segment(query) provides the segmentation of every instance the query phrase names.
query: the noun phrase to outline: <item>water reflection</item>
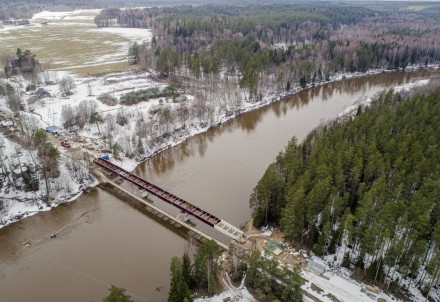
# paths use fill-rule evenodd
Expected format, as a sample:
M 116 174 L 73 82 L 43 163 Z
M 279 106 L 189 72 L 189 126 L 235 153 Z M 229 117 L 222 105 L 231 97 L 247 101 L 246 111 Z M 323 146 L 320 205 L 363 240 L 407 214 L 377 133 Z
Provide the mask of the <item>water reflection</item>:
M 0 289 L 2 301 L 99 301 L 107 292 L 108 285 L 113 283 L 126 288 L 128 293 L 137 300 L 166 301 L 166 293 L 169 287 L 169 262 L 172 256 L 181 255 L 186 245 L 186 234 L 150 216 L 142 206 L 127 204 L 124 199 L 98 189 L 73 202 L 14 224 L 0 230 Z M 251 213 L 248 204 L 249 194 L 268 165 L 294 134 L 300 140 L 323 120 L 332 118 L 359 99 L 369 96 L 385 88 L 428 77 L 437 77 L 440 72 L 417 72 L 385 74 L 367 78 L 354 79 L 313 88 L 263 108 L 242 115 L 202 134 L 189 139 L 177 146 L 159 154 L 137 167 L 136 173 L 177 195 L 238 226 L 247 220 Z M 49 235 L 85 212 L 89 211 L 86 218 L 54 240 L 49 239 Z M 164 286 L 162 294 L 155 291 L 156 285 Z M 28 249 L 22 243 L 31 238 L 31 245 Z M 55 285 L 47 292 L 47 284 Z
M 401 85 L 420 78 L 433 77 L 438 71 L 418 71 L 416 72 L 404 72 L 384 73 L 373 76 L 348 79 L 343 81 L 328 83 L 321 86 L 313 87 L 302 91 L 297 94 L 287 97 L 283 100 L 269 105 L 256 110 L 245 113 L 232 120 L 228 121 L 221 125 L 211 129 L 157 155 L 153 158 L 148 160 L 144 165 L 153 169 L 154 173 L 161 174 L 165 173 L 170 170 L 174 169 L 176 162 L 181 162 L 189 157 L 193 157 L 196 153 L 199 157 L 203 157 L 210 145 L 214 142 L 215 138 L 227 133 L 231 133 L 240 128 L 244 133 L 251 134 L 265 118 L 268 114 L 272 113 L 278 118 L 285 116 L 292 110 L 299 111 L 310 103 L 319 101 L 324 103 L 335 98 L 340 95 L 358 95 L 362 96 L 373 89 L 379 90 L 394 86 Z M 139 168 L 136 170 L 143 174 L 145 169 Z M 360 99 L 353 98 L 350 103 L 354 103 Z M 324 121 L 328 118 L 321 118 L 320 122 Z M 228 148 L 232 146 L 224 146 Z
M 101 210 L 102 205 L 99 201 L 100 197 L 99 190 L 93 190 L 87 194 L 88 203 L 85 203 L 80 201 L 71 203 L 65 203 L 50 211 L 45 212 L 41 212 L 31 218 L 25 219 L 0 229 L 0 259 L 7 259 L 8 262 L 14 262 L 21 257 L 22 253 L 30 250 L 25 243 L 29 243 L 32 247 L 46 244 L 51 240 L 50 235 L 63 227 L 67 224 L 71 224 L 59 236 L 67 236 L 86 223 L 90 224 L 98 217 Z M 82 213 L 72 216 L 72 212 L 78 211 L 82 209 Z M 81 217 L 83 213 L 88 213 Z M 30 223 L 33 227 L 28 227 Z

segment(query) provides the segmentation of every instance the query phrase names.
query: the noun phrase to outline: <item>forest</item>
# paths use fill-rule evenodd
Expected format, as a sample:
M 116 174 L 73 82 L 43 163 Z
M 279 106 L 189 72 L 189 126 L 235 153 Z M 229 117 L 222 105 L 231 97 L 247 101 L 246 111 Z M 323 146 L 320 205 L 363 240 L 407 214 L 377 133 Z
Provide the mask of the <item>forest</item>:
M 358 277 L 396 293 L 416 283 L 425 295 L 438 282 L 440 273 L 440 182 L 440 159 L 438 149 L 440 138 L 438 130 L 440 126 L 440 88 L 429 95 L 417 95 L 407 101 L 392 90 L 383 93 L 368 109 L 359 109 L 355 118 L 345 123 L 335 121 L 311 132 L 301 144 L 294 137 L 268 168 L 254 189 L 250 198 L 250 204 L 254 210 L 253 221 L 255 226 L 270 224 L 279 225 L 286 237 L 299 246 L 306 246 L 319 255 L 344 254 L 343 261 L 336 264 L 354 269 Z
M 280 90 L 289 90 L 296 85 L 304 86 L 321 82 L 340 72 L 365 72 L 372 69 L 397 70 L 416 65 L 421 66 L 438 63 L 440 59 L 440 24 L 436 12 L 428 15 L 425 10 L 409 10 L 379 9 L 330 3 L 326 4 L 220 5 L 181 6 L 123 10 L 115 9 L 104 10 L 95 19 L 97 26 L 107 26 L 112 23 L 108 20 L 117 19 L 120 27 L 141 27 L 150 28 L 154 35 L 151 43 L 131 46 L 129 53 L 131 62 L 139 65 L 141 69 L 154 70 L 164 77 L 179 82 L 183 86 L 200 86 L 201 81 L 232 82 L 245 92 L 250 100 L 259 101 L 264 93 L 274 87 Z
M 232 259 L 232 266 L 226 271 L 234 282 L 240 283 L 244 277 L 246 286 L 254 291 L 257 298 L 263 299 L 259 301 L 281 301 L 298 302 L 302 301 L 303 295 L 300 287 L 304 283 L 304 279 L 300 275 L 300 267 L 289 268 L 286 266 L 281 266 L 277 260 L 265 257 L 256 249 L 250 252 L 244 250 L 237 245 L 231 245 L 231 249 L 228 252 L 228 258 Z M 170 291 L 168 295 L 168 302 L 189 302 L 193 300 L 191 292 L 196 293 L 195 296 L 200 296 L 201 294 L 211 296 L 216 293 L 216 289 L 220 284 L 223 269 L 225 269 L 225 265 L 216 260 L 221 254 L 220 246 L 214 241 L 208 241 L 200 243 L 192 254 L 187 251 L 180 257 L 173 257 L 171 261 L 170 270 L 171 275 L 170 286 Z
M 162 90 L 156 87 L 127 92 L 118 99 L 110 94 L 99 95 L 96 99 L 110 106 L 120 103 L 125 105 L 113 115 L 101 115 L 93 101 L 84 100 L 77 104 L 63 106 L 61 113 L 63 126 L 68 130 L 77 131 L 93 125 L 117 158 L 121 152 L 129 158 L 144 159 L 147 150 L 194 126 L 205 127 L 218 124 L 222 115 L 229 116 L 240 114 L 244 102 L 259 102 L 300 87 L 304 88 L 335 79 L 335 75 L 349 73 L 364 73 L 370 70 L 404 70 L 409 67 L 437 65 L 440 60 L 440 26 L 438 5 L 413 10 L 402 4 L 376 3 L 367 7 L 359 4 L 312 4 L 163 6 L 144 9 L 105 9 L 95 19 L 97 26 L 111 26 L 116 19 L 118 26 L 150 28 L 153 34 L 152 42 L 141 44 L 135 43 L 129 47 L 129 64 L 137 64 L 139 69 L 151 71 L 152 78 L 166 84 Z M 287 239 L 322 256 L 335 255 L 335 263 L 354 270 L 356 277 L 398 294 L 415 282 L 426 295 L 438 281 L 440 274 L 440 232 L 439 137 L 440 89 L 428 96 L 418 95 L 408 101 L 392 91 L 383 94 L 367 110 L 359 109 L 356 118 L 345 123 L 334 122 L 315 130 L 300 144 L 294 137 L 269 167 L 253 191 L 249 202 L 254 210 L 253 221 L 256 227 L 269 224 L 280 226 Z M 50 200 L 50 192 L 58 189 L 50 180 L 60 174 L 58 154 L 45 133 L 38 130 L 34 120 L 27 121 L 19 113 L 22 100 L 14 87 L 0 84 L 0 94 L 6 95 L 7 105 L 16 114 L 20 129 L 14 134 L 20 144 L 33 152 L 35 166 L 42 170 L 29 169 L 25 181 L 26 190 L 37 190 L 36 172 L 41 173 L 45 188 L 45 201 Z M 189 290 L 200 290 L 212 295 L 215 291 L 219 268 L 214 260 L 219 255 L 215 246 L 205 246 L 189 260 L 187 255 L 172 260 L 170 301 L 188 300 Z M 247 286 L 261 290 L 257 294 L 267 298 L 294 301 L 300 300 L 298 272 L 279 269 L 275 263 L 254 254 L 247 262 Z M 18 1 L 5 1 L 0 6 L 0 19 L 30 17 L 33 13 L 47 8 L 44 0 L 28 6 Z M 165 98 L 148 113 L 129 111 L 130 106 L 153 98 Z M 60 81 L 60 90 L 69 96 L 73 80 L 66 77 Z M 86 178 L 84 170 L 71 164 L 75 175 Z M 11 163 L 1 161 L 0 166 L 5 170 L 13 171 Z M 67 8 L 62 1 L 48 1 L 54 7 Z M 136 121 L 133 134 L 125 130 L 130 121 Z M 71 7 L 87 7 L 87 1 L 79 1 Z M 119 131 L 124 133 L 117 142 L 113 139 Z
M 294 139 L 269 167 L 253 192 L 249 202 L 254 209 L 254 225 L 259 226 L 269 224 L 279 225 L 287 238 L 300 246 L 306 246 L 319 255 L 346 255 L 337 259 L 339 265 L 352 268 L 358 278 L 398 294 L 415 282 L 425 294 L 439 279 L 440 257 L 438 251 L 440 236 L 438 196 L 439 156 L 434 152 L 438 144 L 438 99 L 440 95 L 438 91 L 429 96 L 419 96 L 405 102 L 398 94 L 386 93 L 365 112 L 359 111 L 356 119 L 345 124 L 332 124 L 311 133 L 301 145 Z M 123 26 L 136 20 L 136 26 L 150 28 L 154 34 L 151 43 L 129 47 L 131 60 L 142 69 L 154 71 L 177 87 L 186 89 L 208 101 L 235 98 L 240 102 L 243 94 L 246 101 L 258 102 L 268 94 L 321 83 L 340 73 L 364 73 L 371 69 L 404 70 L 409 66 L 429 66 L 440 61 L 440 34 L 438 6 L 415 9 L 400 3 L 393 4 L 375 3 L 366 8 L 346 5 L 287 4 L 271 5 L 211 5 L 167 7 L 129 10 L 111 10 L 111 16 Z M 96 20 L 109 18 L 104 11 Z
M 89 8 L 105 8 L 111 6 L 122 6 L 124 2 L 116 0 L 96 0 L 94 1 L 84 0 L 12 0 L 2 0 L 0 3 L 0 21 L 7 20 L 11 18 L 16 19 L 28 19 L 32 18 L 33 14 L 43 11 L 43 10 L 60 11 L 72 10 L 80 8 L 84 9 Z

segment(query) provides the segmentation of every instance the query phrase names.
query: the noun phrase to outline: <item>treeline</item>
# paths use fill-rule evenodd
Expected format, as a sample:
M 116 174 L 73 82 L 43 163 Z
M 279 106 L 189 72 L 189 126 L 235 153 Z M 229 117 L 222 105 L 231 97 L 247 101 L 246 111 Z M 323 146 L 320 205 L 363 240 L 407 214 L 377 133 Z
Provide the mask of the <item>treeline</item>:
M 251 254 L 236 245 L 232 245 L 227 257 L 228 264 L 223 266 L 230 275 L 232 280 L 240 283 L 244 277 L 248 288 L 254 291 L 258 298 L 270 301 L 292 301 L 290 302 L 302 301 L 302 292 L 300 287 L 305 282 L 300 276 L 300 267 L 291 268 L 284 266 L 280 266 L 279 262 L 275 259 L 269 259 L 262 256 L 258 250 L 253 251 Z M 198 295 L 204 295 L 213 296 L 218 288 L 219 274 L 222 270 L 219 258 L 221 251 L 219 245 L 214 241 L 208 241 L 202 243 L 198 246 L 194 255 L 190 255 L 186 251 L 181 258 L 177 257 L 172 258 L 170 267 L 171 275 L 171 286 L 168 297 L 168 302 L 188 302 L 192 301 L 193 291 Z
M 149 28 L 146 16 L 144 10 L 140 9 L 123 9 L 123 10 L 116 8 L 109 8 L 101 11 L 101 13 L 95 17 L 95 24 L 99 27 L 113 27 L 117 26 L 119 27 L 140 28 Z M 114 19 L 117 22 L 113 22 Z
M 172 257 L 170 269 L 171 273 L 170 290 L 168 296 L 168 302 L 188 302 L 192 301 L 192 296 L 191 291 L 201 291 L 206 293 L 210 296 L 214 295 L 216 291 L 220 266 L 218 262 L 218 258 L 221 253 L 220 247 L 215 241 L 211 240 L 200 244 L 197 248 L 192 261 L 190 256 L 186 251 L 181 258 L 177 257 Z
M 304 279 L 300 275 L 300 267 L 298 266 L 292 269 L 285 266 L 281 266 L 277 260 L 264 257 L 257 251 L 253 251 L 251 255 L 247 267 L 246 278 L 245 282 L 247 286 L 255 291 L 257 298 L 264 299 L 268 301 L 280 301 L 299 302 L 303 301 L 303 295 L 300 287 L 304 283 Z
M 242 35 L 247 38 L 255 39 L 268 44 L 273 44 L 279 42 L 291 42 L 295 39 L 327 38 L 329 30 L 324 27 L 336 28 L 341 24 L 354 24 L 364 17 L 374 13 L 370 10 L 365 8 L 327 5 L 309 5 L 303 4 L 285 5 L 274 5 L 214 5 L 157 7 L 142 9 L 124 10 L 112 9 L 104 10 L 95 20 L 98 25 L 101 19 L 112 19 L 117 18 L 121 23 L 134 24 L 138 27 L 145 27 L 152 28 L 159 34 L 165 33 L 178 39 L 180 45 L 186 44 L 190 38 L 199 40 L 200 36 L 208 44 L 219 38 L 231 38 L 236 34 Z
M 166 76 L 181 76 L 198 80 L 209 77 L 220 79 L 222 74 L 226 80 L 237 78 L 239 86 L 247 90 L 251 99 L 258 99 L 259 94 L 263 88 L 261 83 L 266 79 L 272 77 L 282 89 L 288 90 L 296 84 L 304 87 L 310 83 L 315 84 L 324 80 L 329 80 L 331 75 L 342 71 L 351 72 L 365 72 L 371 69 L 383 68 L 391 70 L 404 69 L 409 65 L 421 65 L 425 66 L 431 63 L 440 61 L 440 49 L 426 49 L 418 47 L 399 47 L 395 43 L 379 42 L 361 42 L 354 48 L 350 46 L 350 40 L 329 40 L 318 44 L 298 48 L 291 45 L 285 48 L 275 48 L 261 47 L 260 43 L 249 40 L 225 40 L 214 42 L 211 46 L 192 53 L 188 52 L 182 53 L 172 48 L 162 48 L 158 45 L 154 52 L 156 71 Z M 315 51 L 314 47 L 322 50 L 315 55 L 311 51 Z
M 328 38 L 331 29 L 335 29 L 342 24 L 351 25 L 374 12 L 367 9 L 361 10 L 356 7 L 348 7 L 328 5 L 308 5 L 304 4 L 284 5 L 255 5 L 235 6 L 231 5 L 219 6 L 210 5 L 195 7 L 188 6 L 169 8 L 161 8 L 152 10 L 152 28 L 160 28 L 169 35 L 178 39 L 179 44 L 184 45 L 191 38 L 203 38 L 208 44 L 220 38 L 233 38 L 237 35 L 266 44 L 301 42 L 308 40 Z
M 34 13 L 40 9 L 38 5 L 26 3 L 25 2 L 9 1 L 5 0 L 0 3 L 0 20 L 7 20 L 12 18 L 15 19 L 27 19 L 31 18 Z
M 93 1 L 93 3 L 87 0 L 36 0 L 32 1 L 22 0 L 2 0 L 0 3 L 0 20 L 7 20 L 11 18 L 16 19 L 28 19 L 32 18 L 33 14 L 46 10 L 57 11 L 73 10 L 79 8 L 93 8 L 106 7 L 111 4 L 118 5 L 117 0 L 113 1 L 109 0 L 103 1 Z
M 224 82 L 231 81 L 245 90 L 250 100 L 259 100 L 264 91 L 277 87 L 278 92 L 290 89 L 299 85 L 303 87 L 329 79 L 337 72 L 365 72 L 371 69 L 404 69 L 410 65 L 427 65 L 440 62 L 440 30 L 440 26 L 435 17 L 421 16 L 415 13 L 402 14 L 389 11 L 376 12 L 369 9 L 346 6 L 330 5 L 319 6 L 313 5 L 245 5 L 241 6 L 225 5 L 186 6 L 139 9 L 133 15 L 128 11 L 111 10 L 107 13 L 113 17 L 142 15 L 155 34 L 150 44 L 137 45 L 130 46 L 130 62 L 139 64 L 142 69 L 154 69 L 164 77 L 170 77 L 174 80 L 199 82 L 203 80 Z
M 161 89 L 155 87 L 141 90 L 137 90 L 127 93 L 121 95 L 120 100 L 120 104 L 131 105 L 136 104 L 142 101 L 147 101 L 152 98 L 161 98 L 163 97 L 167 99 L 170 98 L 174 101 L 180 96 L 180 94 L 175 87 L 171 86 L 166 87 Z
M 440 142 L 440 89 L 428 96 L 418 95 L 406 101 L 391 91 L 384 93 L 366 110 L 359 109 L 356 118 L 344 124 L 334 123 L 314 131 L 299 145 L 294 137 L 286 148 L 268 168 L 254 189 L 249 202 L 254 210 L 253 219 L 255 226 L 271 223 L 280 225 L 286 237 L 301 245 L 306 245 L 319 255 L 345 253 L 343 266 L 356 267 L 364 278 L 379 285 L 398 291 L 402 287 L 408 288 L 414 281 L 426 293 L 438 282 L 440 273 L 440 182 L 440 156 L 437 150 Z
M 390 70 L 404 69 L 409 65 L 422 65 L 426 66 L 431 63 L 440 61 L 440 49 L 428 49 L 417 47 L 402 46 L 396 47 L 396 43 L 380 42 L 359 42 L 358 46 L 353 50 L 349 51 L 350 40 L 332 40 L 328 42 L 328 59 L 330 60 L 328 67 L 331 72 L 336 72 L 342 70 L 353 72 L 359 71 L 364 72 L 370 69 L 383 68 Z M 347 45 L 347 49 L 342 50 L 340 46 Z
M 230 76 L 232 81 L 239 74 L 241 75 L 239 82 L 239 86 L 249 91 L 250 98 L 258 99 L 258 85 L 262 72 L 266 72 L 271 66 L 276 67 L 282 63 L 287 61 L 288 56 L 292 54 L 292 47 L 285 51 L 281 49 L 277 50 L 273 50 L 266 48 L 261 48 L 257 42 L 253 42 L 249 40 L 239 41 L 227 41 L 216 42 L 208 49 L 204 49 L 199 52 L 181 54 L 171 49 L 161 49 L 159 46 L 156 50 L 157 61 L 156 62 L 156 70 L 162 74 L 174 76 L 179 75 L 195 79 L 199 79 L 209 77 L 219 79 L 222 71 L 228 80 Z

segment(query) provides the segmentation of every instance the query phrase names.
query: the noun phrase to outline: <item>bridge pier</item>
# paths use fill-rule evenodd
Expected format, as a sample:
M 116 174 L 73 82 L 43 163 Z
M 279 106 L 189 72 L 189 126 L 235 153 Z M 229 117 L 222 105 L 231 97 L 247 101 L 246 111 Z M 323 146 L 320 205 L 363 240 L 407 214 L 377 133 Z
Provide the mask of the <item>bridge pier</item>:
M 226 235 L 235 240 L 239 241 L 245 238 L 241 230 L 229 223 L 191 203 L 182 199 L 136 175 L 108 161 L 101 158 L 96 158 L 92 161 L 97 165 L 104 169 L 104 171 L 108 171 L 121 178 L 135 185 L 138 189 L 142 191 L 141 195 L 150 193 L 155 196 L 179 209 L 184 212 L 189 214 L 212 227 L 218 231 Z M 103 176 L 108 179 L 104 174 Z
M 163 217 L 181 226 L 182 226 L 198 235 L 208 240 L 213 240 L 221 247 L 226 250 L 229 250 L 229 246 L 222 242 L 201 231 L 194 227 L 184 222 L 149 202 L 144 200 L 140 197 L 119 185 L 114 182 L 106 177 L 103 173 L 96 171 L 95 172 L 103 182 L 109 183 L 120 191 L 143 204 Z

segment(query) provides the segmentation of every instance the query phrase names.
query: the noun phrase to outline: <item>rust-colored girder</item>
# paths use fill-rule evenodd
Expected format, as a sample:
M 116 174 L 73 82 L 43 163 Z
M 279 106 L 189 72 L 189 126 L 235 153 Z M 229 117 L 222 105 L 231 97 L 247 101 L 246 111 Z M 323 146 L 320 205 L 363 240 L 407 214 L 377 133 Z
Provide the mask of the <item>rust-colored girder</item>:
M 99 166 L 107 170 L 120 176 L 134 184 L 140 188 L 147 191 L 168 203 L 193 216 L 205 223 L 213 227 L 221 222 L 221 219 L 184 200 L 174 195 L 136 175 L 131 173 L 116 165 L 108 161 L 101 158 L 97 158 L 92 161 Z

